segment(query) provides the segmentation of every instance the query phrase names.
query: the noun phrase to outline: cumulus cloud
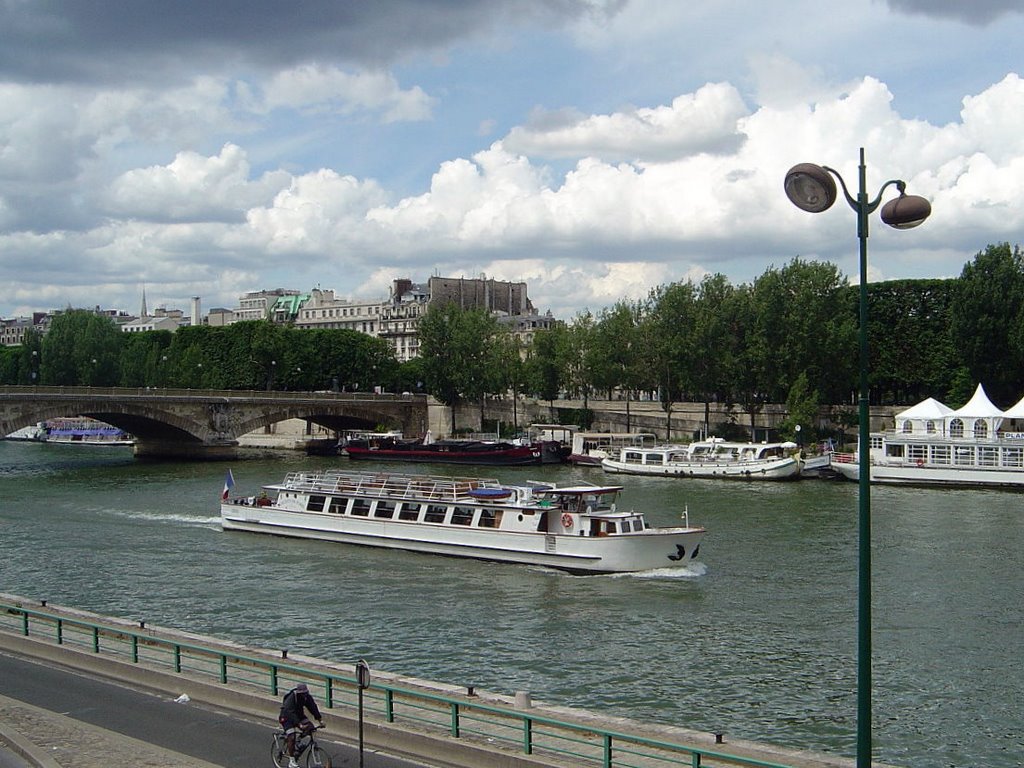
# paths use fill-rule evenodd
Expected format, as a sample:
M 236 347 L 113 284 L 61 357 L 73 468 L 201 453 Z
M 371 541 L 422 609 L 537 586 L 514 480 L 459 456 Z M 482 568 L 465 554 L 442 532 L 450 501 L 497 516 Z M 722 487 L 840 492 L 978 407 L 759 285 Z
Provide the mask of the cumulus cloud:
M 694 93 L 677 96 L 670 105 L 651 108 L 639 108 L 607 115 L 584 116 L 564 113 L 537 112 L 527 126 L 513 128 L 503 143 L 509 150 L 538 157 L 557 158 L 589 156 L 609 161 L 631 161 L 660 162 L 703 152 L 725 152 L 735 150 L 742 139 L 736 128 L 737 121 L 749 112 L 736 89 L 728 84 L 707 84 Z
M 269 202 L 277 192 L 290 184 L 290 176 L 284 171 L 269 172 L 256 180 L 250 180 L 250 167 L 245 152 L 237 146 L 227 143 L 216 157 L 204 157 L 194 152 L 180 152 L 169 165 L 131 170 L 114 180 L 108 191 L 108 212 L 133 219 L 143 218 L 155 221 L 187 220 L 192 221 L 214 220 L 241 221 L 249 209 Z
M 349 73 L 336 68 L 309 64 L 276 73 L 263 89 L 263 101 L 252 105 L 255 110 L 268 110 L 284 107 L 310 112 L 332 111 L 347 114 L 363 111 L 381 113 L 385 122 L 425 120 L 429 118 L 435 100 L 418 87 L 402 90 L 392 74 L 381 70 Z

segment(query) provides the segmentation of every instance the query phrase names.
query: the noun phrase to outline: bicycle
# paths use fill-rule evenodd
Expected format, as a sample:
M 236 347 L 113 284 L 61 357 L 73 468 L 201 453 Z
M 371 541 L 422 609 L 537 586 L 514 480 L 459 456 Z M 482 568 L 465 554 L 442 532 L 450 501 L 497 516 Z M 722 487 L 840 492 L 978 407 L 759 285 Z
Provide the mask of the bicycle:
M 314 736 L 314 732 L 324 726 L 311 726 L 301 730 L 296 736 L 294 756 L 297 762 L 305 754 L 305 764 L 307 768 L 332 768 L 332 761 L 330 755 L 320 747 Z M 282 730 L 274 734 L 271 747 L 271 757 L 276 768 L 287 768 L 289 762 L 286 747 L 286 733 Z

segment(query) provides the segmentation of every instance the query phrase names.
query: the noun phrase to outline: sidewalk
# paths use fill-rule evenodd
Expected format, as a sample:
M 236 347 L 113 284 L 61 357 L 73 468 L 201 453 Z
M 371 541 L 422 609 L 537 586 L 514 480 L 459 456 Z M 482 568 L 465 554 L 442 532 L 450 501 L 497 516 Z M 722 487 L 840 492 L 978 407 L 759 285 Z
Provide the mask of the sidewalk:
M 109 768 L 114 765 L 129 765 L 138 768 L 218 768 L 212 764 L 141 741 L 0 695 L 0 748 L 7 748 L 37 768 Z

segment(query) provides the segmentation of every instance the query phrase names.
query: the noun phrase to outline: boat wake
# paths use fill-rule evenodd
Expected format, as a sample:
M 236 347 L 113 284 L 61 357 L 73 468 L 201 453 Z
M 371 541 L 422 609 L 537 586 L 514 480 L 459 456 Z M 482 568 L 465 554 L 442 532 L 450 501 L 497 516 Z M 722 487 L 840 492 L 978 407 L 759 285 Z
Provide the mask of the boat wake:
M 626 573 L 610 574 L 614 578 L 662 579 L 690 579 L 702 577 L 707 573 L 707 565 L 699 561 L 691 563 L 684 567 L 673 567 Z
M 170 513 L 146 512 L 135 510 L 105 510 L 113 515 L 137 520 L 142 520 L 161 523 L 183 524 L 200 527 L 214 527 L 219 529 L 221 524 L 220 516 L 207 516 L 201 517 Z

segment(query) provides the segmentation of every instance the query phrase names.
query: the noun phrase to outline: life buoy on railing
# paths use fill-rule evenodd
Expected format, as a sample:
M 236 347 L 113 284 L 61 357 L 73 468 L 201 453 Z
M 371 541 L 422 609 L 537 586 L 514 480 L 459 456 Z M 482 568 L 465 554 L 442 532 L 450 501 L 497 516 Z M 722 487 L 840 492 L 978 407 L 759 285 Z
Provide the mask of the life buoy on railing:
M 919 468 L 923 467 L 925 463 L 924 460 L 920 458 L 916 460 L 916 466 Z
M 561 522 L 564 528 L 572 528 L 573 524 L 573 519 L 571 514 L 567 513 L 563 513 L 561 517 Z

